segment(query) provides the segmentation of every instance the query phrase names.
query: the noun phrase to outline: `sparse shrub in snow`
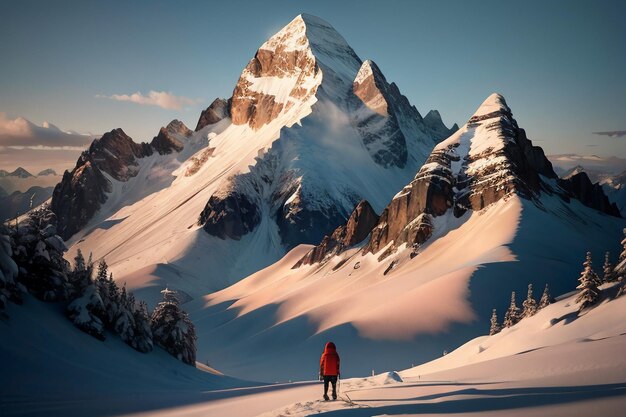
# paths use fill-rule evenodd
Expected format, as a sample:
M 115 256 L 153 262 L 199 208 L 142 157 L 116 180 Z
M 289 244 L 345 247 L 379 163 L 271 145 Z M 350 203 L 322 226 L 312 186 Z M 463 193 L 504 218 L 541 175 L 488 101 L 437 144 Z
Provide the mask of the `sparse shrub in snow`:
M 606 283 L 615 282 L 617 279 L 615 272 L 614 267 L 610 261 L 610 253 L 606 251 L 605 257 L 605 261 L 603 267 L 603 282 Z
M 501 330 L 500 324 L 499 326 L 496 310 L 497 309 L 493 309 L 490 323 L 491 323 L 489 335 L 493 335 L 499 333 Z
M 548 306 L 551 302 L 551 296 L 550 296 L 548 284 L 546 284 L 541 298 L 539 302 L 538 309 L 542 309 Z
M 503 327 L 510 327 L 516 324 L 520 319 L 520 309 L 517 307 L 515 297 L 516 299 L 515 291 L 513 291 L 511 297 L 511 303 L 509 307 L 505 314 L 503 323 Z
M 586 259 L 583 265 L 583 270 L 579 279 L 580 284 L 576 287 L 580 291 L 576 299 L 576 303 L 581 303 L 580 310 L 582 310 L 595 304 L 599 298 L 599 291 L 598 286 L 599 278 L 592 268 L 591 252 L 587 252 Z
M 524 318 L 533 316 L 538 310 L 536 301 L 533 297 L 533 288 L 532 284 L 528 284 L 528 290 L 527 299 L 523 303 L 523 308 L 522 317 Z
M 180 360 L 191 365 L 195 365 L 196 349 L 195 343 L 196 341 L 195 328 L 185 311 L 180 308 L 179 302 L 175 292 L 166 288 L 163 292 L 163 301 L 158 304 L 153 313 L 151 319 L 151 325 L 154 341 L 154 343 L 161 347 Z

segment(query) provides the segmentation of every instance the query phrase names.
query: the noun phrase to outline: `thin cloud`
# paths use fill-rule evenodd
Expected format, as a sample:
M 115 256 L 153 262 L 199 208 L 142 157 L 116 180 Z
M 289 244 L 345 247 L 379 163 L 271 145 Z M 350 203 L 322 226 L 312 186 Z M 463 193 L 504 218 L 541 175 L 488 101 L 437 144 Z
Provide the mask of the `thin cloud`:
M 626 136 L 626 131 L 623 130 L 619 131 L 615 131 L 595 132 L 591 132 L 596 135 L 607 136 L 614 138 L 618 138 Z
M 45 150 L 69 150 L 84 149 L 93 139 L 95 135 L 87 134 L 81 134 L 71 131 L 64 131 L 51 123 L 45 122 L 40 126 L 35 124 L 24 118 L 20 117 L 13 119 L 9 118 L 5 113 L 0 112 L 0 148 L 24 149 Z
M 151 105 L 160 107 L 165 109 L 180 110 L 185 106 L 194 105 L 201 102 L 201 99 L 193 99 L 182 96 L 177 96 L 169 92 L 152 90 L 146 95 L 144 95 L 140 92 L 136 92 L 132 94 L 114 94 L 109 96 L 105 95 L 96 95 L 95 98 L 104 98 L 119 101 L 126 101 L 142 105 Z

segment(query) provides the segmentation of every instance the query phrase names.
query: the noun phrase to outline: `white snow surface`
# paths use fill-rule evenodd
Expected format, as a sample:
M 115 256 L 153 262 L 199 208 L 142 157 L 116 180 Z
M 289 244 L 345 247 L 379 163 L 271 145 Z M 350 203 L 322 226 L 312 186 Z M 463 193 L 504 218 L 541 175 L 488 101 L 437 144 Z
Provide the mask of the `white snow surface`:
M 80 249 L 85 253 L 93 253 L 94 259 L 105 258 L 116 280 L 124 282 L 152 307 L 158 299 L 158 290 L 168 285 L 196 299 L 209 292 L 221 289 L 279 260 L 286 252 L 273 216 L 284 202 L 271 200 L 277 195 L 292 196 L 291 201 L 305 201 L 308 208 L 336 208 L 346 219 L 360 199 L 367 199 L 379 212 L 397 191 L 409 182 L 432 148 L 433 140 L 410 120 L 401 120 L 410 155 L 405 167 L 386 169 L 374 162 L 352 122 L 346 98 L 362 62 L 341 36 L 326 21 L 307 15 L 300 15 L 260 48 L 272 49 L 278 40 L 294 48 L 305 48 L 315 59 L 320 71 L 301 82 L 316 93 L 301 101 L 287 94 L 294 81 L 289 76 L 250 79 L 253 88 L 294 104 L 269 123 L 255 130 L 247 125 L 233 125 L 229 118 L 204 128 L 185 141 L 185 148 L 180 154 L 156 155 L 140 160 L 138 175 L 123 184 L 112 179 L 113 190 L 102 208 L 86 227 L 69 241 L 68 260 Z M 261 224 L 237 241 L 210 236 L 196 223 L 210 196 L 224 194 L 233 189 L 245 194 L 261 209 Z M 194 175 L 184 175 L 207 148 L 214 148 L 213 153 Z
M 528 283 L 541 290 L 546 282 L 557 292 L 574 288 L 586 250 L 592 250 L 596 264 L 607 249 L 617 253 L 624 220 L 607 216 L 586 207 L 576 201 L 565 203 L 559 197 L 543 195 L 540 199 L 541 208 L 529 201 L 512 195 L 478 212 L 468 212 L 458 220 L 451 213 L 434 218 L 434 236 L 425 243 L 416 257 L 410 258 L 411 248 L 401 247 L 398 253 L 378 262 L 379 253 L 363 255 L 357 247 L 322 264 L 290 269 L 311 247 L 304 245 L 296 248 L 278 262 L 223 290 L 206 296 L 204 302 L 195 300 L 186 305 L 199 329 L 199 353 L 219 362 L 223 371 L 235 376 L 269 380 L 304 378 L 315 365 L 311 358 L 327 340 L 333 340 L 342 348 L 351 352 L 351 359 L 344 363 L 345 376 L 359 375 L 384 366 L 399 368 L 430 359 L 485 331 L 493 308 L 504 311 L 512 290 L 525 295 Z M 393 267 L 387 275 L 383 273 L 393 263 Z
M 50 338 L 32 350 L 15 356 L 17 349 L 6 338 L 0 339 L 0 360 L 4 370 L 19 367 L 21 374 L 27 370 L 37 376 L 49 375 L 50 379 L 34 378 L 26 383 L 20 378 L 7 382 L 8 373 L 2 372 L 3 391 L 0 399 L 3 415 L 37 416 L 101 416 L 201 417 L 208 416 L 248 417 L 308 416 L 323 413 L 330 416 L 437 416 L 451 414 L 462 416 L 553 416 L 558 417 L 619 416 L 626 405 L 626 325 L 622 318 L 626 310 L 626 296 L 604 302 L 586 313 L 578 314 L 574 295 L 569 295 L 510 328 L 494 336 L 480 336 L 439 359 L 402 371 L 388 370 L 371 377 L 362 376 L 339 381 L 339 401 L 322 401 L 322 383 L 310 381 L 260 386 L 205 373 L 176 362 L 166 355 L 142 354 L 113 345 L 112 340 L 103 343 L 74 331 L 68 334 L 54 318 L 58 313 L 31 299 L 51 314 L 41 324 L 23 307 L 13 306 L 11 313 L 20 326 L 35 324 L 35 328 L 15 327 L 10 330 L 13 337 L 37 331 Z M 67 349 L 73 349 L 76 342 L 85 343 L 77 335 L 86 337 L 95 356 L 84 350 L 73 352 L 76 363 L 67 360 Z M 351 359 L 352 351 L 340 345 L 338 350 L 343 362 Z M 116 356 L 100 355 L 98 362 L 92 359 L 108 344 Z M 129 377 L 119 379 L 109 372 L 98 373 L 106 366 Z M 159 370 L 143 366 L 148 361 L 159 361 Z M 68 336 L 69 340 L 58 346 L 60 338 Z M 89 380 L 86 375 L 96 372 L 97 377 Z M 130 361 L 121 352 L 138 359 Z M 62 331 L 56 338 L 52 329 Z M 229 388 L 238 382 L 242 388 Z

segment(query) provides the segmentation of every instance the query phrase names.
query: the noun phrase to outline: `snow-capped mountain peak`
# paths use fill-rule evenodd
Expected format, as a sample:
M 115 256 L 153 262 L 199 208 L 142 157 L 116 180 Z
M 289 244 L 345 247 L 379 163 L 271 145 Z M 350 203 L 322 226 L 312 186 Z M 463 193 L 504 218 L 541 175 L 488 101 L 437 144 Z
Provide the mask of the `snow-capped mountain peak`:
M 473 115 L 470 119 L 470 121 L 476 118 L 480 118 L 491 115 L 495 115 L 499 113 L 509 114 L 511 111 L 502 95 L 498 93 L 493 93 L 488 97 L 486 98 Z
M 309 15 L 300 15 L 263 43 L 243 70 L 230 99 L 216 99 L 200 116 L 195 134 L 182 129 L 163 128 L 150 146 L 159 152 L 137 161 L 132 170 L 136 175 L 119 182 L 114 179 L 102 198 L 98 214 L 92 211 L 66 232 L 65 237 L 84 227 L 72 251 L 80 247 L 85 253 L 93 250 L 95 258 L 105 256 L 118 279 L 132 281 L 134 288 L 144 286 L 148 271 L 163 271 L 159 265 L 167 264 L 168 284 L 193 298 L 210 290 L 222 288 L 279 259 L 290 249 L 302 243 L 319 243 L 323 237 L 348 219 L 359 201 L 367 200 L 374 210 L 381 210 L 393 195 L 412 178 L 434 145 L 451 133 L 439 119 L 428 125 L 395 84 L 387 82 L 377 65 L 368 60 L 365 65 L 339 33 L 323 20 Z M 65 194 L 58 191 L 54 206 L 67 196 L 83 194 L 68 187 Z M 373 75 L 355 84 L 360 69 Z M 243 253 L 247 254 L 235 264 L 223 261 Z M 108 218 L 125 220 L 99 227 Z M 173 245 L 155 245 L 156 241 L 177 242 Z M 373 103 L 384 107 L 385 112 L 376 112 Z M 143 191 L 127 196 L 128 189 Z M 73 216 L 57 216 L 71 222 Z M 79 214 L 82 207 L 71 207 Z

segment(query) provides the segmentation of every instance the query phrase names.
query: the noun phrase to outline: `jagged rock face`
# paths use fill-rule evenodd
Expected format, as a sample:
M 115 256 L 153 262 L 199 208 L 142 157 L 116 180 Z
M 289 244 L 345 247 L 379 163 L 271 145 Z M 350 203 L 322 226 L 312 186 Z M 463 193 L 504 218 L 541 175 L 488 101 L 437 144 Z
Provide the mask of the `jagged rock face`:
M 421 244 L 432 235 L 432 218 L 443 215 L 452 207 L 455 216 L 460 216 L 468 210 L 480 210 L 512 193 L 516 193 L 525 198 L 531 199 L 540 192 L 541 184 L 540 174 L 550 178 L 557 177 L 541 148 L 533 146 L 523 130 L 518 127 L 503 97 L 492 94 L 460 131 L 442 143 L 436 146 L 426 163 L 420 170 L 413 181 L 400 192 L 383 212 L 366 248 L 366 252 L 377 252 L 392 242 L 391 250 L 403 244 Z
M 224 99 L 218 98 L 213 101 L 209 107 L 202 112 L 198 121 L 197 125 L 195 129 L 196 132 L 200 130 L 206 126 L 214 124 L 230 116 L 231 99 L 226 100 Z
M 80 157 L 75 168 L 72 172 L 65 171 L 62 181 L 56 186 L 53 192 L 50 208 L 56 214 L 58 222 L 58 233 L 65 241 L 86 225 L 106 200 L 106 192 L 111 192 L 111 184 L 104 176 L 99 168 L 93 163 L 89 154 L 84 152 Z
M 400 101 L 398 96 L 392 94 L 400 95 L 397 89 L 392 89 L 378 67 L 374 62 L 367 60 L 362 65 L 353 84 L 353 91 L 360 101 L 360 105 L 355 110 L 355 126 L 362 138 L 364 144 L 375 161 L 385 167 L 393 166 L 404 167 L 408 156 L 406 139 L 398 123 L 396 116 L 396 102 Z
M 443 150 L 435 150 L 411 183 L 398 193 L 382 213 L 379 221 L 373 232 L 364 252 L 377 252 L 393 240 L 397 246 L 402 243 L 424 243 L 424 236 L 430 236 L 432 229 L 428 232 L 426 226 L 427 218 L 423 218 L 421 222 L 412 222 L 422 214 L 443 215 L 454 203 L 454 190 L 455 180 L 450 167 L 452 161 L 458 161 L 459 157 L 452 151 L 456 146 L 452 146 Z
M 93 141 L 88 151 L 90 158 L 97 167 L 119 181 L 126 181 L 137 174 L 138 170 L 138 166 L 137 159 L 152 155 L 153 151 L 152 147 L 146 143 L 137 144 L 119 128 L 106 133 L 99 139 Z
M 424 124 L 429 127 L 432 131 L 436 132 L 442 137 L 446 137 L 458 130 L 458 127 L 455 123 L 451 129 L 447 129 L 443 123 L 440 113 L 436 110 L 430 110 L 427 114 L 423 119 Z
M 106 133 L 99 139 L 94 140 L 88 150 L 84 151 L 79 158 L 74 169 L 70 172 L 66 171 L 61 182 L 55 186 L 52 196 L 51 209 L 57 216 L 59 233 L 65 241 L 87 224 L 106 200 L 106 193 L 111 191 L 111 183 L 102 173 L 106 173 L 116 180 L 124 182 L 137 175 L 139 168 L 137 160 L 153 154 L 153 148 L 147 143 L 137 144 L 119 128 Z
M 162 127 L 156 137 L 154 137 L 151 143 L 152 148 L 162 155 L 174 152 L 180 152 L 184 147 L 184 143 L 178 138 L 188 138 L 194 133 L 186 127 L 180 120 L 174 120 L 169 123 L 167 127 Z
M 389 168 L 382 176 L 393 181 L 401 177 L 392 187 L 396 189 L 412 175 L 435 144 L 451 132 L 434 115 L 429 126 L 425 124 L 417 110 L 393 83 L 389 84 L 377 66 L 371 61 L 362 62 L 342 37 L 327 23 L 317 18 L 304 15 L 298 17 L 261 46 L 242 74 L 233 94 L 230 113 L 233 124 L 246 124 L 261 134 L 278 128 L 278 136 L 270 148 L 259 155 L 246 173 L 235 173 L 214 196 L 198 221 L 203 224 L 214 207 L 221 207 L 229 196 L 238 201 L 242 195 L 259 212 L 266 213 L 277 226 L 282 246 L 287 250 L 303 243 L 318 244 L 324 236 L 346 222 L 356 204 L 370 194 L 379 194 L 370 201 L 380 207 L 390 195 L 378 189 L 385 186 L 379 180 L 373 193 L 364 190 L 370 183 L 364 171 L 380 173 L 380 167 Z M 356 173 L 348 173 L 333 152 L 344 152 L 361 161 Z M 219 237 L 228 236 L 215 224 L 204 230 Z M 232 229 L 231 237 L 238 239 L 249 230 L 246 226 Z M 317 171 L 338 172 L 338 177 L 326 178 Z M 328 151 L 328 165 L 318 157 Z M 229 217 L 216 215 L 214 222 L 224 221 Z M 384 199 L 375 199 L 384 193 Z
M 572 196 L 580 201 L 586 206 L 590 207 L 616 217 L 621 217 L 620 212 L 616 204 L 610 202 L 601 185 L 592 183 L 586 172 L 580 172 L 565 179 L 559 179 L 558 184 Z
M 303 101 L 317 90 L 317 85 L 311 82 L 318 71 L 315 59 L 309 47 L 309 41 L 306 35 L 307 28 L 303 19 L 294 19 L 291 23 L 263 44 L 243 71 L 234 89 L 230 107 L 230 113 L 233 123 L 239 125 L 248 123 L 253 129 L 257 129 L 273 120 L 283 111 L 289 110 L 293 103 L 290 98 Z
M 377 223 L 379 218 L 372 207 L 367 201 L 364 200 L 359 203 L 350 216 L 347 223 L 339 227 L 330 235 L 325 236 L 320 243 L 310 251 L 293 267 L 296 268 L 302 265 L 307 265 L 319 262 L 331 254 L 338 253 L 344 249 L 355 245 L 365 240 Z
M 209 234 L 223 239 L 228 238 L 238 240 L 244 235 L 253 230 L 260 222 L 260 214 L 256 205 L 247 198 L 245 194 L 231 193 L 220 198 L 219 196 L 212 196 L 200 216 L 199 222 Z

